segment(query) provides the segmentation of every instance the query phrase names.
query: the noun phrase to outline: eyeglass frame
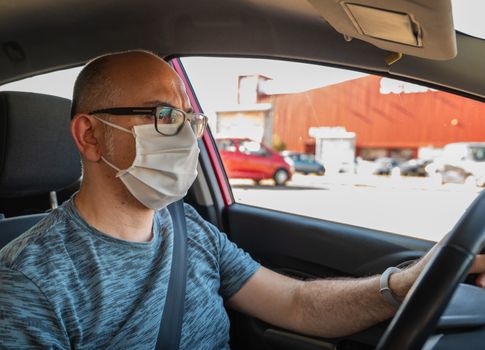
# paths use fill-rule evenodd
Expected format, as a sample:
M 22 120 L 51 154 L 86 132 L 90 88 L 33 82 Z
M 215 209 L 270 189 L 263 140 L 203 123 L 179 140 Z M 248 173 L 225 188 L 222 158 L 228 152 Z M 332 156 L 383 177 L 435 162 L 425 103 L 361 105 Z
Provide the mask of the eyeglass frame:
M 196 116 L 203 116 L 203 125 L 202 132 L 200 136 L 196 135 L 197 138 L 201 138 L 206 127 L 208 123 L 208 118 L 205 114 L 196 112 L 186 112 L 181 109 L 166 105 L 160 105 L 162 106 L 150 107 L 116 107 L 104 109 L 95 110 L 88 113 L 88 115 L 101 114 L 107 114 L 119 116 L 150 115 L 154 117 L 154 122 L 155 130 L 160 134 L 166 136 L 176 136 L 180 131 L 183 127 L 187 120 L 192 126 L 192 119 Z M 158 129 L 158 122 L 157 111 L 167 108 L 173 110 L 183 113 L 184 120 L 178 128 L 174 134 L 166 134 L 162 132 Z

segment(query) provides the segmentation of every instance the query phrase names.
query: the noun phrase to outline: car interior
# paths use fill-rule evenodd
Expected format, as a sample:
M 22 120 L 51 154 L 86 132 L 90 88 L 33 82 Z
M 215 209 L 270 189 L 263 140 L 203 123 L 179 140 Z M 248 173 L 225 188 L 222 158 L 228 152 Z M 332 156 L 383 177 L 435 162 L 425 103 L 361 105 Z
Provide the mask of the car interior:
M 149 50 L 167 59 L 183 79 L 194 110 L 203 111 L 181 61 L 181 57 L 200 56 L 268 58 L 346 68 L 415 83 L 485 103 L 485 40 L 454 30 L 451 1 L 400 0 L 391 2 L 383 0 L 275 0 L 197 1 L 139 0 L 79 1 L 31 0 L 19 2 L 0 0 L 0 85 L 45 73 L 83 65 L 92 58 L 107 53 L 135 49 Z M 434 245 L 433 241 L 239 203 L 235 199 L 213 136 L 209 129 L 200 141 L 199 175 L 185 199 L 207 220 L 215 225 L 255 259 L 268 268 L 299 279 L 342 277 L 363 277 L 382 273 L 388 266 L 402 266 L 420 258 Z M 481 349 L 485 338 L 485 294 L 466 279 L 466 273 L 474 255 L 481 250 L 483 238 L 485 199 L 481 195 L 442 243 L 446 249 L 434 259 L 423 273 L 393 319 L 350 336 L 330 339 L 313 337 L 278 328 L 229 309 L 231 323 L 231 348 L 238 349 Z M 79 155 L 70 136 L 70 101 L 59 97 L 34 93 L 3 91 L 0 96 L 0 249 L 40 220 L 78 190 L 82 172 Z
M 0 92 L 2 135 L 2 174 L 0 188 L 0 194 L 2 205 L 0 210 L 4 217 L 0 222 L 0 246 L 2 247 L 11 240 L 24 232 L 38 221 L 47 215 L 48 209 L 57 206 L 57 201 L 64 201 L 79 184 L 81 173 L 80 157 L 74 144 L 69 135 L 69 123 L 70 101 L 59 97 L 32 93 L 14 92 Z

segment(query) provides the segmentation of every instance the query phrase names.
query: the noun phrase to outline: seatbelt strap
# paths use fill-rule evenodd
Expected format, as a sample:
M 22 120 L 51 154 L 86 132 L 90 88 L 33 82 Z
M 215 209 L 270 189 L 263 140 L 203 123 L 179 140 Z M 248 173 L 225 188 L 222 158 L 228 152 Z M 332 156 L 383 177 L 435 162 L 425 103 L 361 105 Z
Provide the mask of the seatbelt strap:
M 180 200 L 169 205 L 168 209 L 171 215 L 173 224 L 173 251 L 171 268 L 168 285 L 166 299 L 162 315 L 158 337 L 155 350 L 175 350 L 179 348 L 181 335 L 183 317 L 186 285 L 187 265 L 186 238 L 187 234 L 183 200 Z

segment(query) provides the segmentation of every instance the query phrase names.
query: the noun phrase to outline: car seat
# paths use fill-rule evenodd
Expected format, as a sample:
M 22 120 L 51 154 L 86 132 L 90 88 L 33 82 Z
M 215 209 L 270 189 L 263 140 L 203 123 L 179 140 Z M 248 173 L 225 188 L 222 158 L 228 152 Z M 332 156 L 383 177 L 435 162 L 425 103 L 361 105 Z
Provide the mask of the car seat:
M 81 171 L 80 157 L 70 133 L 70 100 L 49 95 L 21 92 L 0 92 L 0 214 L 0 248 L 32 226 L 45 216 L 48 210 L 57 206 L 58 200 L 61 202 L 69 197 L 78 187 Z

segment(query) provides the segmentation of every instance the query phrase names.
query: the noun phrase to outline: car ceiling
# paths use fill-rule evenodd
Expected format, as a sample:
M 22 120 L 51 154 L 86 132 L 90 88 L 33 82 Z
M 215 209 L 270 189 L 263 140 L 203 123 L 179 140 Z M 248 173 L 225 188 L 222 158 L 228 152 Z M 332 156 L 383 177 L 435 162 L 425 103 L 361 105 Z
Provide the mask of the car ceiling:
M 355 67 L 361 70 L 374 71 L 414 80 L 419 80 L 479 97 L 485 99 L 485 69 L 482 64 L 485 53 L 485 41 L 457 33 L 458 54 L 454 59 L 442 61 L 406 56 L 390 67 L 384 60 L 391 53 L 359 40 L 346 41 L 343 36 L 328 24 L 307 0 L 213 0 L 209 1 L 191 0 L 168 1 L 160 0 L 95 0 L 0 0 L 0 41 L 2 48 L 0 55 L 0 84 L 44 72 L 81 64 L 100 54 L 129 49 L 141 48 L 153 51 L 162 56 L 187 55 L 233 55 L 288 58 Z

